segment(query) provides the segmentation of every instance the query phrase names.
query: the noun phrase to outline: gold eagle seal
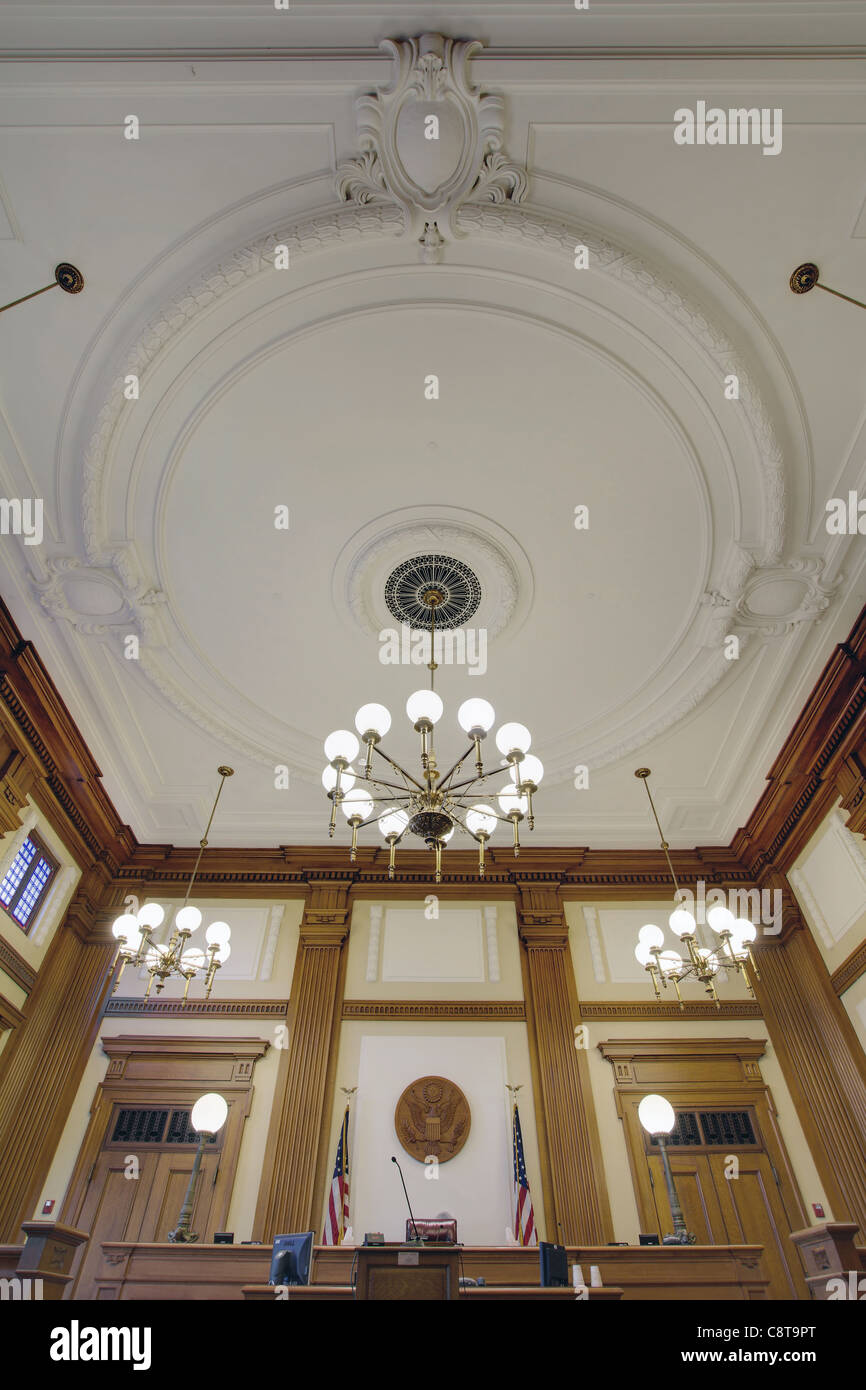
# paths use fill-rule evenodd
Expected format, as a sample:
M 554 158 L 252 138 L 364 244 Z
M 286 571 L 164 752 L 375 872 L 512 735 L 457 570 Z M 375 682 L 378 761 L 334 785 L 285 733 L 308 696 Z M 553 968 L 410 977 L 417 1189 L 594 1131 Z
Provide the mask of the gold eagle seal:
M 470 1130 L 471 1116 L 469 1104 L 462 1090 L 453 1082 L 441 1076 L 426 1076 L 414 1081 L 404 1090 L 397 1103 L 394 1122 L 398 1139 L 408 1154 L 420 1162 L 433 1156 L 441 1163 L 451 1160 L 464 1146 Z

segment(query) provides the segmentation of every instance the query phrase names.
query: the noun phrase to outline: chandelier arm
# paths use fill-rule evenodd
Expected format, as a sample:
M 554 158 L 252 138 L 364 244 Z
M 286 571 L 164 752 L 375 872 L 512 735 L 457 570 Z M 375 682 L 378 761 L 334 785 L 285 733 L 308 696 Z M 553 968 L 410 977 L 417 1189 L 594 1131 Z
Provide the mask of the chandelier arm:
M 398 763 L 376 745 L 374 745 L 374 750 L 393 768 L 402 776 L 413 784 L 418 790 L 423 792 L 426 788 L 419 782 Z
M 403 797 L 403 799 L 408 799 L 413 795 L 417 794 L 411 788 L 395 783 L 387 782 L 374 778 L 357 777 L 357 781 L 366 783 L 373 787 L 383 787 L 396 789 Z
M 474 749 L 474 744 L 470 743 L 469 749 L 464 752 L 451 768 L 440 780 L 440 785 L 439 789 L 442 791 L 451 790 L 448 786 L 448 782 L 450 778 L 462 765 L 466 758 Z
M 498 775 L 503 769 L 492 770 L 472 777 L 463 782 L 454 784 L 446 789 L 451 793 L 459 790 L 460 788 L 473 786 L 477 782 L 482 782 L 491 777 Z

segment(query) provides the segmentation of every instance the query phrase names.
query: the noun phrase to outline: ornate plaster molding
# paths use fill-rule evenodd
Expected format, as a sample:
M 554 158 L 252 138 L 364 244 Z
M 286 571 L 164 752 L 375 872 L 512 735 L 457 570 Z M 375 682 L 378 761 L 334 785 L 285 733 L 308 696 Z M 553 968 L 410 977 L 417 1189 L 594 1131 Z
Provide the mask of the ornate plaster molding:
M 361 204 L 396 202 L 402 211 L 407 234 L 418 239 L 423 261 L 438 262 L 446 241 L 467 234 L 454 224 L 460 204 L 471 198 L 492 202 L 521 202 L 527 187 L 526 171 L 507 159 L 502 150 L 504 135 L 504 98 L 483 92 L 469 81 L 468 61 L 484 47 L 479 41 L 459 41 L 429 33 L 408 40 L 384 40 L 380 47 L 392 56 L 394 67 L 390 85 L 357 98 L 355 106 L 359 156 L 343 163 L 337 168 L 336 191 L 339 198 Z

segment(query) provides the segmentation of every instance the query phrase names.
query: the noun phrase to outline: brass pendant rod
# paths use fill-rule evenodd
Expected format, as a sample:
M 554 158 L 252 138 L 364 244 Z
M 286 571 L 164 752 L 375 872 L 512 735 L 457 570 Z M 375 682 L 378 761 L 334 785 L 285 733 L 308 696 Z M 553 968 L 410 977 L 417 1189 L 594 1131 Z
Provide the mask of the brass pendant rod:
M 843 293 L 835 290 L 819 281 L 816 281 L 816 287 L 826 292 L 850 303 L 856 306 L 866 308 L 866 304 L 859 300 Z
M 55 269 L 55 278 L 51 283 L 35 291 L 20 297 L 0 307 L 0 313 L 25 302 L 54 288 L 60 288 L 71 294 L 79 293 L 84 288 L 84 280 L 80 270 L 68 263 L 60 263 Z
M 188 903 L 196 877 L 204 849 L 208 845 L 207 836 L 213 821 L 217 807 L 226 778 L 233 775 L 233 768 L 221 765 L 218 769 L 221 780 L 203 836 L 199 843 L 199 852 L 192 873 L 184 901 L 184 906 Z
M 679 895 L 680 891 L 678 883 L 669 852 L 669 845 L 665 838 L 656 810 L 649 786 L 648 781 L 651 769 L 645 768 L 636 769 L 635 776 L 644 782 L 645 787 L 653 815 L 660 837 L 660 843 L 665 855 L 674 885 L 676 895 Z
M 449 778 L 456 772 L 457 772 L 466 758 L 474 750 L 474 743 L 471 743 L 468 751 L 461 755 L 452 767 L 440 780 L 439 789 L 443 791 L 449 790 L 448 783 Z

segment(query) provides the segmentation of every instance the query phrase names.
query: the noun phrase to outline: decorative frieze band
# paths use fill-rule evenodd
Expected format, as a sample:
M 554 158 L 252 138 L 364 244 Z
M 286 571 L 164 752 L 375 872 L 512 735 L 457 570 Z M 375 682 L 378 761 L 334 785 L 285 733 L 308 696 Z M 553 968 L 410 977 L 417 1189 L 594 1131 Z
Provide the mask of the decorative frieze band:
M 524 1000 L 380 1000 L 346 1000 L 343 1005 L 341 1017 L 345 1020 L 383 1019 L 406 1020 L 495 1020 L 526 1021 Z
M 682 1010 L 676 1002 L 636 1001 L 623 1000 L 619 1001 L 590 1002 L 580 999 L 580 1013 L 582 1021 L 623 1020 L 657 1020 L 672 1021 L 734 1019 L 753 1019 L 762 1017 L 760 1005 L 754 1000 L 721 1001 L 718 1008 L 710 1001 L 685 1001 Z
M 221 1017 L 286 1017 L 289 1005 L 289 999 L 188 999 L 184 1005 L 181 1000 L 148 1000 L 132 997 L 117 997 L 108 1001 L 105 1010 L 105 1017 L 130 1016 L 186 1017 L 216 1016 Z
M 854 984 L 866 970 L 866 940 L 864 940 L 831 975 L 831 981 L 836 994 L 840 995 Z

